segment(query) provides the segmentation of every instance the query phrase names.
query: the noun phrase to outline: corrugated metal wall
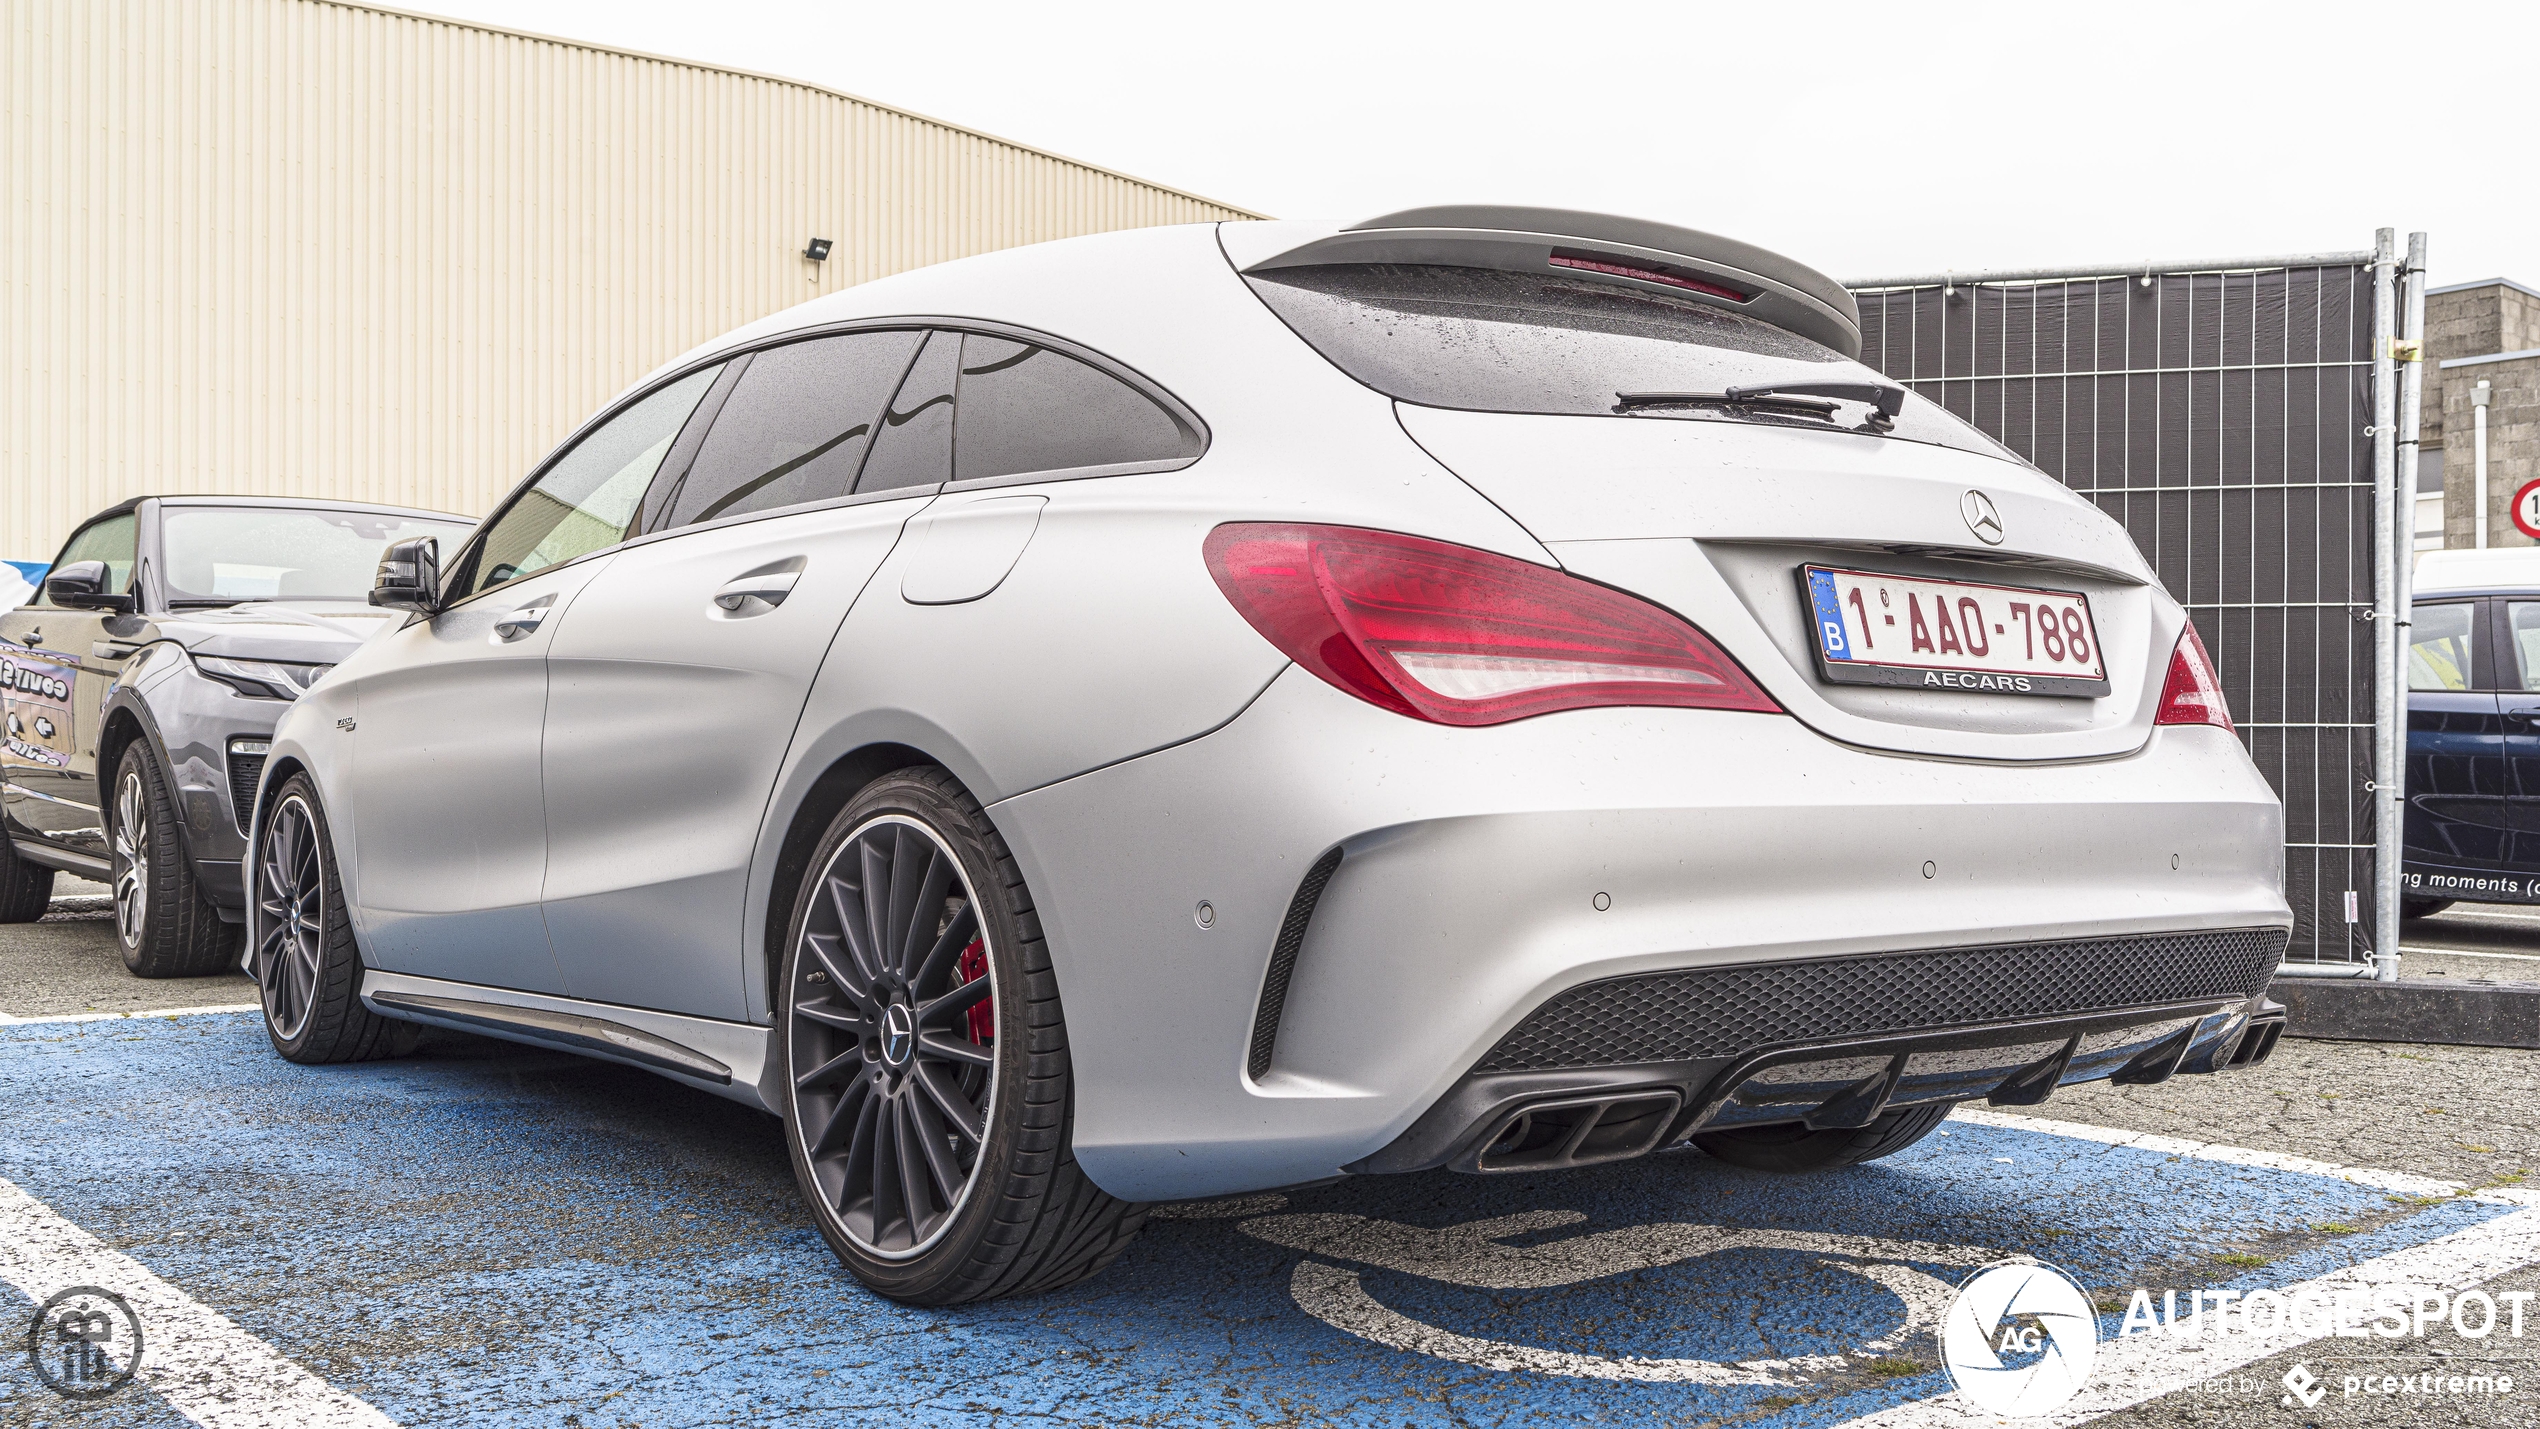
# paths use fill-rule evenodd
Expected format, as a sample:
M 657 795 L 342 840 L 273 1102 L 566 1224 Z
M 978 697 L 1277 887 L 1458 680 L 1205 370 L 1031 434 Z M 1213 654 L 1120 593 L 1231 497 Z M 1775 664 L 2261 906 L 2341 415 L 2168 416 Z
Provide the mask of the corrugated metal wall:
M 241 492 L 342 496 L 480 513 L 596 404 L 658 362 L 741 322 L 849 284 L 981 251 L 1102 230 L 1254 216 L 1214 202 L 798 83 L 319 0 L 0 0 L 0 153 L 8 210 L 0 232 L 0 557 L 45 560 L 81 516 L 140 492 Z M 813 235 L 837 242 L 824 266 L 798 256 Z

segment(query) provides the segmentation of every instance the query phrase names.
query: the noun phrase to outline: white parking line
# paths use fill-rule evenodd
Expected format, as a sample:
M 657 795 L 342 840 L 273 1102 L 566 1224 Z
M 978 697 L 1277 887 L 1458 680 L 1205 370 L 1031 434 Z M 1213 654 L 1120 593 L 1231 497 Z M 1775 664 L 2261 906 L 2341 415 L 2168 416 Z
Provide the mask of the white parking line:
M 145 1351 L 135 1379 L 185 1416 L 206 1429 L 394 1429 L 396 1423 L 370 1404 L 336 1389 L 122 1253 L 114 1251 L 10 1182 L 0 1179 L 0 1276 L 38 1304 L 70 1286 L 95 1285 L 124 1297 L 142 1324 Z
M 1962 1105 L 1951 1113 L 1950 1121 L 2092 1141 L 2115 1147 L 2129 1147 L 2177 1157 L 2256 1167 L 2335 1179 L 2397 1193 L 2426 1196 L 2451 1196 L 2466 1190 L 2462 1184 L 2398 1172 L 2342 1166 L 2305 1158 L 2081 1123 L 2013 1115 Z
M 2181 1316 L 2182 1336 L 2140 1334 L 2098 1346 L 2092 1385 L 2051 1416 L 2017 1421 L 2024 1426 L 2072 1426 L 2184 1390 L 2255 1362 L 2331 1337 L 2323 1316 L 2291 1316 L 2294 1326 L 2275 1334 L 2252 1334 L 2238 1316 Z M 2540 1262 L 2540 1210 L 2525 1209 L 2429 1242 L 2280 1289 L 2286 1302 L 2334 1303 L 2341 1292 L 2370 1299 L 2382 1289 L 2431 1289 L 2450 1296 Z M 1837 1429 L 1961 1429 L 1973 1422 L 1997 1422 L 1994 1416 L 1969 1408 L 1952 1392 L 1848 1421 Z M 2490 1193 L 2492 1198 L 2532 1203 L 2530 1195 Z
M 2092 1386 L 2050 1417 L 2019 1421 L 2040 1426 L 2069 1426 L 2185 1390 L 2247 1365 L 2329 1337 L 2299 1323 L 2273 1335 L 2252 1334 L 2236 1317 L 2182 1317 L 2181 1326 L 2203 1331 L 2189 1336 L 2138 1335 L 2099 1345 Z M 2473 1193 L 2474 1199 L 2527 1207 L 2477 1226 L 2280 1290 L 2288 1303 L 2313 1294 L 2332 1302 L 2340 1291 L 2370 1295 L 2383 1288 L 2418 1287 L 2454 1294 L 2540 1262 L 2540 1193 L 2489 1189 Z M 2032 1131 L 2196 1159 L 2324 1176 L 2404 1194 L 2447 1196 L 2465 1193 L 2462 1184 L 2400 1173 L 2342 1166 L 2274 1153 L 1962 1107 L 1950 1119 L 1977 1125 Z M 1851 1420 L 1836 1429 L 1954 1429 L 1994 1419 L 1948 1393 Z
M 112 1013 L 93 1013 L 31 1016 L 21 1017 L 0 1013 L 0 1026 L 18 1026 L 81 1023 L 98 1021 L 155 1018 L 163 1019 L 188 1016 L 261 1011 L 261 1004 L 230 1004 Z

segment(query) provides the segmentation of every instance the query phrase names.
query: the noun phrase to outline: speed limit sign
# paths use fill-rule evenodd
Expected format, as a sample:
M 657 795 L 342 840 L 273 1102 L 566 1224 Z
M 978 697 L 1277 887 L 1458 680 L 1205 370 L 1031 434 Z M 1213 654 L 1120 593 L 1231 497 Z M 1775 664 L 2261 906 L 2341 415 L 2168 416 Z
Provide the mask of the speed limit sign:
M 2511 508 L 2511 516 L 2516 527 L 2526 535 L 2540 541 L 2540 479 L 2534 479 L 2521 486 L 2515 494 Z

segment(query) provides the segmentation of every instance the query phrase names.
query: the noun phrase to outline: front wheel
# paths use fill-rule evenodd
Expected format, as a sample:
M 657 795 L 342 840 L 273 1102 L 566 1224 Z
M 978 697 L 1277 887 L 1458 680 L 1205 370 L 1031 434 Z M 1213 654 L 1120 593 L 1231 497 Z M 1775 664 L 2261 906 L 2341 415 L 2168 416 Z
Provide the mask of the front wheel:
M 2431 916 L 2450 908 L 2455 900 L 2434 898 L 2402 898 L 2400 904 L 2402 918 L 2412 920 Z
M 271 1044 L 284 1059 L 301 1064 L 339 1063 L 402 1055 L 418 1044 L 420 1027 L 376 1015 L 359 998 L 363 967 L 343 897 L 331 840 L 314 784 L 304 774 L 291 776 L 276 791 L 251 849 L 248 924 L 253 964 Z
M 1797 1123 L 1733 1129 L 1695 1135 L 1692 1139 L 1697 1147 L 1714 1158 L 1742 1168 L 1786 1174 L 1801 1174 L 1877 1159 L 1903 1150 L 1936 1129 L 1950 1110 L 1949 1102 L 1915 1105 L 1888 1111 L 1864 1128 L 1813 1130 Z
M 234 958 L 234 934 L 202 892 L 189 857 L 169 781 L 148 739 L 137 739 L 127 746 L 118 762 L 108 824 L 111 887 L 119 945 L 127 969 L 142 978 L 194 977 L 227 971 Z
M 796 900 L 774 1010 L 780 1034 L 788 1147 L 798 1181 L 833 1252 L 869 1289 L 909 1304 L 950 1305 L 1057 1288 L 1092 1274 L 1118 1255 L 1144 1221 L 1144 1207 L 1108 1196 L 1084 1177 L 1072 1156 L 1072 1081 L 1057 986 L 1028 894 L 1011 855 L 975 800 L 941 770 L 911 768 L 878 779 L 837 816 L 816 850 Z

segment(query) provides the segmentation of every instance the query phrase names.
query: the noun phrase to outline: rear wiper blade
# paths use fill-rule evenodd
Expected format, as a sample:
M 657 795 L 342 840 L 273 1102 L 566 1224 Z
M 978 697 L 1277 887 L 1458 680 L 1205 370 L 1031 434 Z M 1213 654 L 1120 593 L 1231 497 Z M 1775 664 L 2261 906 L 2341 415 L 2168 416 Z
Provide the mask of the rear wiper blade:
M 1741 395 L 1729 392 L 1617 392 L 1617 410 L 1665 406 L 1696 405 L 1757 408 L 1831 418 L 1838 412 L 1838 403 L 1797 396 Z
M 1618 408 L 1670 405 L 1721 405 L 1792 409 L 1831 417 L 1837 409 L 1834 402 L 1810 399 L 1831 398 L 1866 403 L 1875 408 L 1870 424 L 1884 431 L 1901 411 L 1906 393 L 1902 386 L 1857 380 L 1827 379 L 1737 385 L 1717 393 L 1681 392 L 1617 392 Z

